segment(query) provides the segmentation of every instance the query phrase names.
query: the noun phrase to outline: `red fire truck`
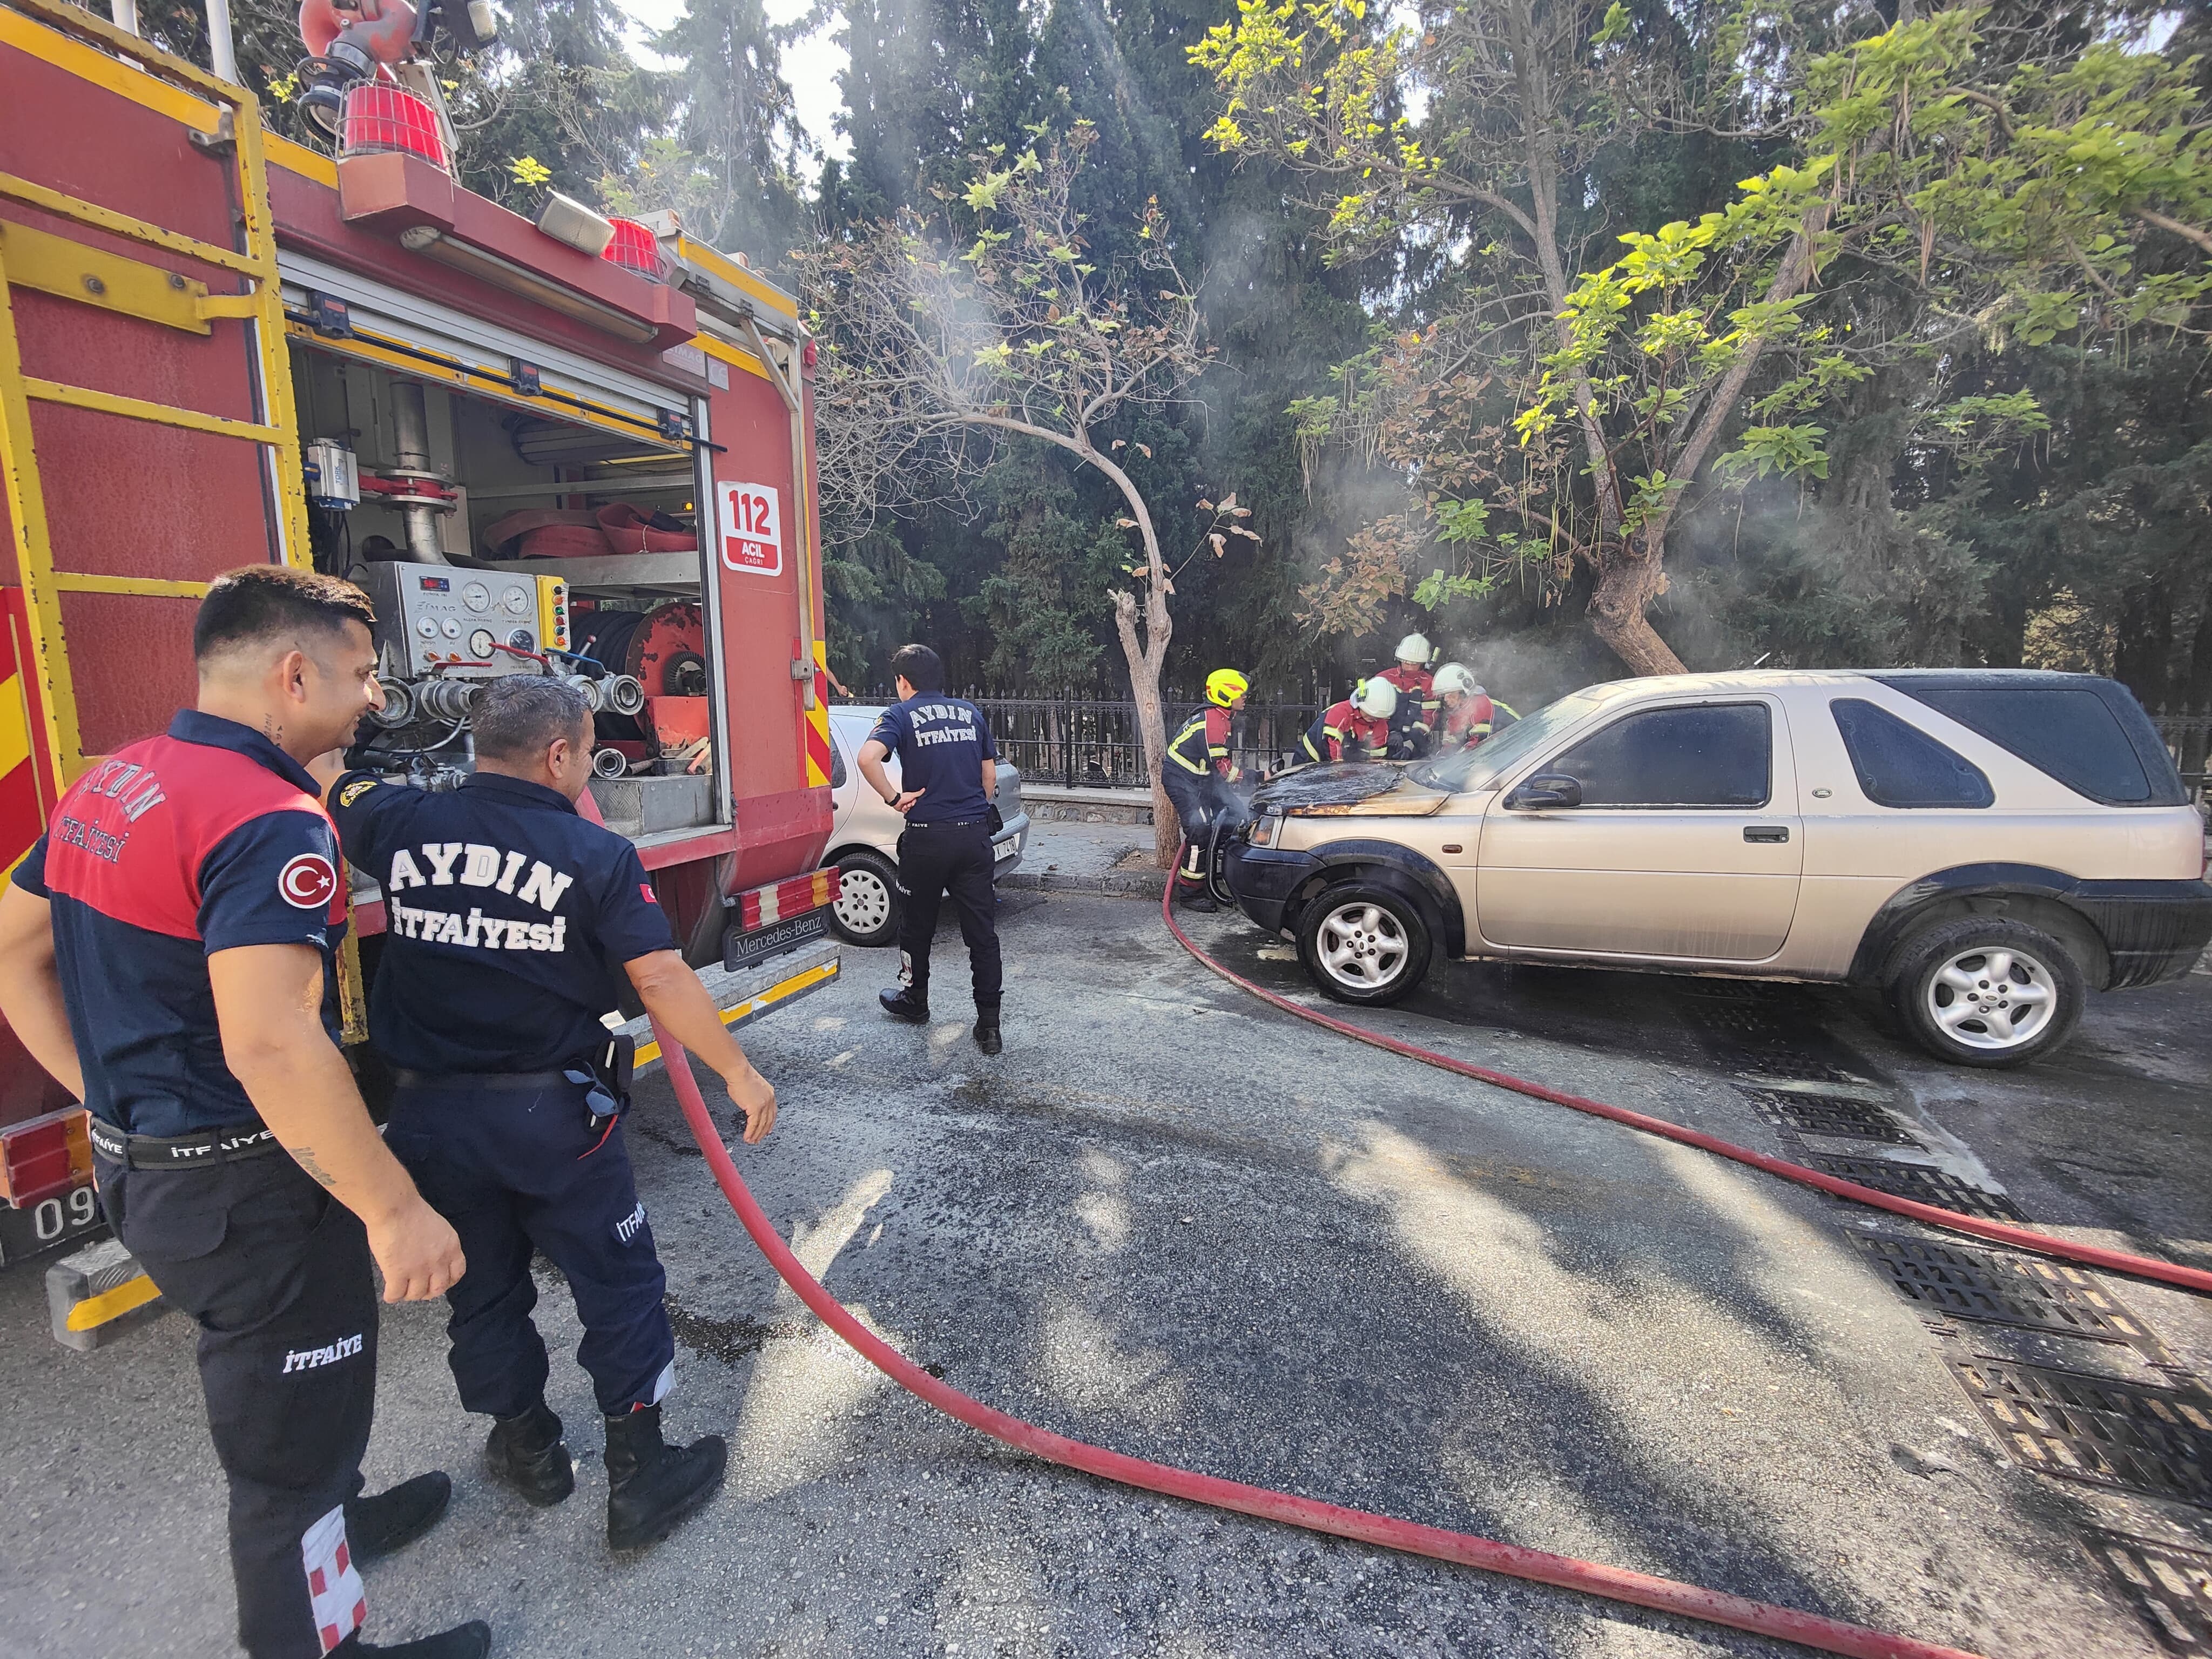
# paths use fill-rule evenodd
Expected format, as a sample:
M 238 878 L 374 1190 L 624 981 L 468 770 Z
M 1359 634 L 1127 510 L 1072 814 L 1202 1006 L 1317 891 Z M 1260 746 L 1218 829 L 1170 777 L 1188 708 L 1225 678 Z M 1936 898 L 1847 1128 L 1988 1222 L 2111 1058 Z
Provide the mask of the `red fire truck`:
M 723 964 L 726 1018 L 744 1022 L 833 979 L 840 963 L 821 927 L 836 878 L 817 868 L 832 823 L 808 343 L 792 296 L 685 234 L 673 216 L 615 222 L 556 196 L 535 223 L 457 185 L 437 84 L 401 45 L 414 12 L 398 0 L 344 0 L 314 48 L 335 155 L 275 137 L 244 89 L 60 0 L 0 0 L 0 860 L 12 869 L 43 829 L 61 787 L 195 697 L 189 638 L 197 596 L 220 570 L 264 558 L 349 575 L 374 596 L 386 705 L 355 758 L 429 788 L 451 787 L 470 767 L 469 699 L 477 681 L 515 671 L 565 675 L 597 709 L 597 811 L 634 841 L 694 965 Z M 98 1224 L 82 1113 L 0 1027 L 0 1261 L 48 1249 Z M 356 886 L 347 1035 L 361 1040 L 362 975 L 374 975 L 384 921 L 380 894 Z M 384 31 L 348 59 L 338 25 Z

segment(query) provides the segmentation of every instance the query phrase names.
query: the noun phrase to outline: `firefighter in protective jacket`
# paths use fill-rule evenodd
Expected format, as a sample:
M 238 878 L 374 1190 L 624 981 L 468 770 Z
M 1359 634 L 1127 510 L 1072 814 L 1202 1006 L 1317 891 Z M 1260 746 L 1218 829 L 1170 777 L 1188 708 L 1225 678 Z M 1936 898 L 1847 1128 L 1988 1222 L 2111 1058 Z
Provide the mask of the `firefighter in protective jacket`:
M 1392 720 L 1400 701 L 1396 689 L 1389 681 L 1378 678 L 1358 683 L 1349 698 L 1331 706 L 1319 717 L 1304 737 L 1304 749 L 1310 763 L 1341 760 L 1380 761 L 1388 757 Z
M 1435 654 L 1426 636 L 1412 633 L 1398 642 L 1395 665 L 1376 678 L 1392 684 L 1399 700 L 1390 722 L 1390 754 L 1393 758 L 1413 758 L 1429 752 L 1439 708 L 1437 691 L 1428 668 Z
M 1458 663 L 1444 665 L 1435 675 L 1435 686 L 1442 702 L 1441 714 L 1434 740 L 1434 750 L 1440 754 L 1477 746 L 1492 734 L 1495 719 L 1493 702 L 1469 670 Z
M 1219 908 L 1206 890 L 1204 862 L 1212 830 L 1223 813 L 1236 805 L 1229 787 L 1242 774 L 1231 759 L 1230 744 L 1233 714 L 1243 708 L 1249 688 L 1247 678 L 1236 669 L 1220 668 L 1208 674 L 1205 690 L 1209 706 L 1191 716 L 1167 747 L 1162 782 L 1181 820 L 1186 847 L 1174 881 L 1177 897 L 1188 908 L 1212 913 Z

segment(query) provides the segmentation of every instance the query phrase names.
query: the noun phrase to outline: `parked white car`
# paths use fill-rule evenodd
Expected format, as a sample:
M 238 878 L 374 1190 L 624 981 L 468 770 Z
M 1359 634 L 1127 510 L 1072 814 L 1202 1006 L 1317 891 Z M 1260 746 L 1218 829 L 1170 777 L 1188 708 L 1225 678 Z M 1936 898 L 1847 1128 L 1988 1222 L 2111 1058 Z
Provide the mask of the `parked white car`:
M 896 884 L 897 843 L 905 820 L 872 791 L 860 775 L 857 756 L 884 711 L 881 706 L 836 706 L 830 710 L 834 828 L 823 864 L 841 869 L 841 896 L 831 913 L 831 927 L 843 941 L 863 947 L 892 945 L 896 941 L 899 898 Z M 1019 770 L 1002 758 L 997 768 L 997 802 L 1005 826 L 994 838 L 994 878 L 1019 867 L 1030 823 L 1022 806 Z M 896 753 L 884 764 L 894 785 L 902 779 Z

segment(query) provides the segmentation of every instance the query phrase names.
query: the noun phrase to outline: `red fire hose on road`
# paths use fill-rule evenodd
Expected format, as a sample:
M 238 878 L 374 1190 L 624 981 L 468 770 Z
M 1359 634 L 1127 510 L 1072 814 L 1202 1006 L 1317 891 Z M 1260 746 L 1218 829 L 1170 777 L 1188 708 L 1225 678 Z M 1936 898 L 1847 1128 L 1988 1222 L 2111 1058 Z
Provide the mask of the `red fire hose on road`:
M 1043 1460 L 1140 1489 L 1334 1535 L 1547 1584 L 1789 1642 L 1853 1659 L 1978 1659 L 1970 1653 L 1679 1582 L 1354 1510 L 1139 1459 L 1059 1435 L 993 1408 L 929 1375 L 875 1334 L 821 1285 L 788 1248 L 744 1183 L 700 1092 L 684 1051 L 656 1024 L 654 1030 L 682 1112 L 721 1190 L 744 1228 L 782 1279 L 814 1314 L 874 1366 L 919 1399 L 997 1441 Z
M 2212 1295 L 2212 1273 L 2100 1247 L 1896 1196 L 1662 1120 L 1455 1059 L 1322 1013 L 1270 991 L 1222 964 L 1189 939 L 1171 915 L 1172 878 L 1162 902 L 1163 920 L 1188 952 L 1218 975 L 1284 1012 L 1370 1045 L 1513 1092 L 1571 1109 L 1706 1152 L 1835 1195 L 1933 1225 L 2052 1257 Z

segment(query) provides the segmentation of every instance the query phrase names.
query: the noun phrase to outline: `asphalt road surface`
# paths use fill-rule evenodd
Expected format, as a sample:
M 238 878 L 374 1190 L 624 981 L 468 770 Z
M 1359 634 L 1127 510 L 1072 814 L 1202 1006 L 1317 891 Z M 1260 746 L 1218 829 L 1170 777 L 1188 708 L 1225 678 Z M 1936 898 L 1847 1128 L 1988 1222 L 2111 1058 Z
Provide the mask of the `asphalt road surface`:
M 987 1060 L 969 1043 L 957 934 L 940 939 L 934 1028 L 893 1027 L 874 1008 L 889 953 L 848 951 L 844 980 L 746 1033 L 783 1106 L 770 1142 L 735 1154 L 769 1213 L 831 1289 L 905 1352 L 980 1398 L 1065 1432 L 1164 1462 L 1824 1612 L 2010 1659 L 2135 1659 L 2160 1650 L 2086 1542 L 2094 1528 L 2212 1548 L 2205 1509 L 2033 1471 L 1969 1396 L 1950 1363 L 1990 1355 L 2142 1386 L 2212 1373 L 2212 1311 L 2203 1299 L 2107 1277 L 2078 1280 L 2131 1343 L 2046 1335 L 1954 1318 L 1904 1297 L 1855 1231 L 1924 1243 L 1918 1231 L 1718 1160 L 1358 1046 L 1259 1006 L 1187 958 L 1141 902 L 1024 894 L 1005 902 L 1006 1053 Z M 668 1543 L 622 1561 L 605 1550 L 601 1443 L 566 1293 L 550 1279 L 540 1310 L 580 1481 L 566 1505 L 541 1513 L 489 1486 L 477 1465 L 484 1426 L 453 1402 L 437 1306 L 387 1311 L 371 1485 L 442 1466 L 457 1481 L 452 1516 L 422 1542 L 367 1569 L 372 1638 L 390 1641 L 481 1615 L 505 1655 L 1711 1656 L 1797 1650 L 1133 1492 L 1012 1455 L 904 1396 L 824 1333 L 776 1283 L 720 1200 L 656 1073 L 631 1121 L 632 1146 L 669 1276 L 681 1348 L 671 1430 L 732 1437 L 728 1490 Z M 2022 1076 L 1944 1070 L 1901 1047 L 1871 1003 L 1842 994 L 1460 965 L 1403 1008 L 1362 1017 L 1418 1042 L 1793 1156 L 1911 1150 L 1779 1129 L 1765 1116 L 1813 1098 L 1886 1109 L 1932 1161 L 2068 1235 L 2212 1267 L 2210 978 L 2099 1000 L 2068 1054 Z M 0 1273 L 0 1655 L 216 1655 L 231 1650 L 220 1483 L 202 1422 L 188 1326 L 173 1315 L 91 1356 L 50 1343 L 39 1269 Z M 1232 962 L 1279 989 L 1310 995 L 1287 951 L 1227 916 L 1193 924 Z

